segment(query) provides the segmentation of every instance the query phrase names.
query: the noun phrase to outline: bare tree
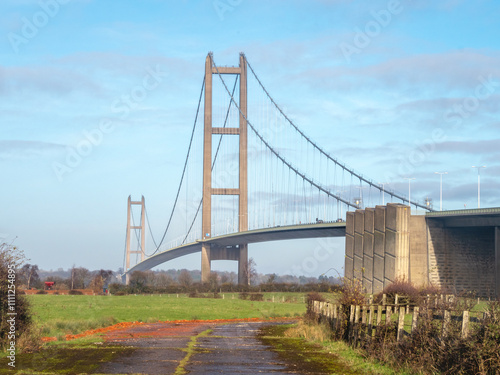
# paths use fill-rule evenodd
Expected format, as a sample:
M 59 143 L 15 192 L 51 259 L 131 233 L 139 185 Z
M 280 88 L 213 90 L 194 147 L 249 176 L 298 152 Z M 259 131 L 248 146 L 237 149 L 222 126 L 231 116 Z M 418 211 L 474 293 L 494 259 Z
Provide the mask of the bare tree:
M 161 272 L 156 274 L 155 282 L 155 286 L 162 288 L 164 288 L 172 284 L 174 282 L 173 281 L 172 277 L 168 274 L 164 272 Z
M 249 285 L 252 285 L 255 281 L 255 279 L 257 275 L 256 267 L 256 263 L 253 258 L 249 258 L 246 266 L 244 270 L 244 275 L 245 277 L 248 281 Z
M 191 274 L 185 269 L 183 269 L 180 274 L 178 278 L 178 283 L 182 286 L 187 290 L 192 285 L 193 281 Z
M 73 267 L 72 272 L 71 279 L 72 277 L 72 289 L 84 289 L 87 283 L 89 283 L 91 278 L 91 272 L 87 269 L 82 267 L 76 268 Z
M 211 272 L 209 276 L 208 282 L 210 291 L 215 293 L 216 292 L 219 285 L 219 277 L 217 273 L 215 272 Z
M 268 277 L 267 283 L 270 284 L 272 284 L 276 282 L 277 277 L 276 273 L 272 273 L 274 274 L 270 274 Z
M 105 270 L 101 269 L 94 274 L 95 275 L 91 282 L 90 286 L 92 290 L 96 293 L 98 293 L 102 292 L 105 286 L 109 281 L 114 273 L 110 270 Z
M 40 283 L 40 279 L 38 273 L 39 269 L 37 265 L 32 265 L 28 263 L 23 266 L 20 271 L 21 277 L 27 289 L 29 289 L 34 285 L 36 285 Z

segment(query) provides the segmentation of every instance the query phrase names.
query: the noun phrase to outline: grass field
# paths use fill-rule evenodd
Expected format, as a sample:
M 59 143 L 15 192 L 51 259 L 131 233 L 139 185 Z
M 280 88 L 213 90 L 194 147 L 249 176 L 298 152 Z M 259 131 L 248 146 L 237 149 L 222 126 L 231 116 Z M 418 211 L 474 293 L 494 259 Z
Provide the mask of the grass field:
M 35 324 L 42 329 L 42 336 L 53 336 L 60 337 L 66 334 L 75 334 L 90 329 L 98 328 L 121 322 L 141 321 L 145 322 L 200 319 L 199 320 L 250 318 L 290 317 L 303 315 L 307 307 L 302 301 L 303 294 L 286 294 L 288 298 L 298 302 L 282 302 L 284 295 L 275 293 L 275 303 L 271 302 L 273 293 L 269 293 L 266 297 L 269 301 L 258 302 L 254 301 L 240 300 L 237 294 L 225 294 L 224 299 L 202 298 L 188 298 L 185 294 L 173 295 L 138 295 L 116 296 L 93 296 L 39 295 L 28 296 L 33 308 Z

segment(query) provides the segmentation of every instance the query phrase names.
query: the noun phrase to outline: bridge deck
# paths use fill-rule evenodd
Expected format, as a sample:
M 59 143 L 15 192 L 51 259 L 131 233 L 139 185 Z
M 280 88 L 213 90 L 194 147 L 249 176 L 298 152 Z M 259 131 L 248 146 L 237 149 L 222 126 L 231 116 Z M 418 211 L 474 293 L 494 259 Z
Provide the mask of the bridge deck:
M 426 213 L 426 219 L 433 220 L 438 220 L 442 222 L 445 227 L 500 227 L 500 208 L 485 208 L 481 209 L 469 209 L 461 210 L 439 211 Z
M 301 225 L 274 227 L 235 233 L 197 241 L 192 243 L 176 247 L 157 254 L 137 264 L 128 271 L 129 274 L 135 271 L 141 271 L 148 270 L 160 264 L 173 259 L 201 251 L 201 247 L 202 243 L 209 243 L 218 246 L 226 247 L 235 246 L 239 244 L 265 242 L 283 240 L 312 238 L 331 237 L 345 237 L 345 222 L 306 224 Z

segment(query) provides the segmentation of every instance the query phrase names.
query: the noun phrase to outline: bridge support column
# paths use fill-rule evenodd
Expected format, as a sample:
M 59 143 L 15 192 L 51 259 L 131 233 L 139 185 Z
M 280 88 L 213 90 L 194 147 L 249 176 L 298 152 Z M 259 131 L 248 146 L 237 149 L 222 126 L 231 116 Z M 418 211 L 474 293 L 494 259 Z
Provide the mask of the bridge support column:
M 209 277 L 211 272 L 211 253 L 210 244 L 204 244 L 202 245 L 201 260 L 201 281 L 204 283 L 209 281 Z
M 130 196 L 128 197 L 127 214 L 126 244 L 126 258 L 125 273 L 131 268 L 131 254 L 140 254 L 140 261 L 144 261 L 145 257 L 145 200 L 143 195 L 140 201 L 132 201 Z M 132 205 L 137 205 L 141 206 L 141 220 L 140 225 L 136 225 L 131 222 Z M 131 236 L 132 230 L 137 230 L 140 229 L 140 247 L 135 250 L 131 250 Z M 128 272 L 126 277 L 129 277 Z M 128 281 L 126 283 L 128 286 Z
M 245 244 L 240 246 L 238 264 L 238 284 L 243 285 L 249 285 L 249 281 L 248 258 L 248 246 L 249 245 Z

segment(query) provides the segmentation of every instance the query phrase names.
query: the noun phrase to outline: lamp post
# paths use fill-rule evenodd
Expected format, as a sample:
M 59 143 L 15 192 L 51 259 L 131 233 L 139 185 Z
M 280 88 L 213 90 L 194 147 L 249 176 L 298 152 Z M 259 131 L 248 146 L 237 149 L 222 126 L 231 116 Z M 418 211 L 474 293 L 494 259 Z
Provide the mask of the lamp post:
M 411 211 L 411 181 L 417 179 L 415 178 L 411 178 L 407 177 L 409 178 L 405 178 L 403 179 L 408 180 L 409 188 L 409 195 L 408 200 L 410 208 Z
M 486 168 L 486 166 L 472 166 L 472 168 L 477 168 L 478 172 L 478 208 L 480 208 L 480 169 L 482 168 Z
M 386 184 L 390 184 L 386 182 L 382 182 L 384 183 L 380 183 L 378 184 L 382 186 L 382 198 L 383 200 L 382 205 L 385 205 L 385 191 L 384 187 Z
M 442 211 L 442 178 L 443 174 L 448 174 L 448 172 L 434 172 L 435 174 L 439 174 L 440 176 L 440 211 Z

